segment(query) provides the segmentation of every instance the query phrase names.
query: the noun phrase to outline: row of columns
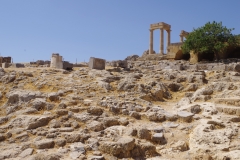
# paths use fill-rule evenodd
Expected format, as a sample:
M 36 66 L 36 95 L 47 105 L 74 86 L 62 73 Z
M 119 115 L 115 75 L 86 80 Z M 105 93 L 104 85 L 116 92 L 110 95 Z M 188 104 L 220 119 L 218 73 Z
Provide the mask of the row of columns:
M 164 54 L 164 29 L 162 28 L 160 28 L 160 47 L 159 52 L 160 54 Z M 149 50 L 149 54 L 153 54 L 153 33 L 154 29 L 150 29 L 150 43 Z M 170 34 L 171 30 L 169 29 L 170 30 L 166 30 L 168 35 L 167 36 L 167 46 L 171 45 L 170 44 L 170 40 L 171 42 L 170 38 Z

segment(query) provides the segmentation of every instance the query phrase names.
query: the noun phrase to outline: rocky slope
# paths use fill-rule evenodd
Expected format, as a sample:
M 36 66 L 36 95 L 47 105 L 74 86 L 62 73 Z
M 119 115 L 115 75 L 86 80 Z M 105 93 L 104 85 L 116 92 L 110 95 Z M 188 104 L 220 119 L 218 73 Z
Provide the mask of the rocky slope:
M 171 160 L 188 159 L 203 160 L 208 159 L 225 160 L 229 159 L 234 160 L 240 159 L 240 73 L 231 71 L 207 71 L 160 69 L 133 69 L 128 71 L 117 68 L 110 68 L 106 70 L 90 70 L 86 68 L 75 68 L 72 72 L 46 68 L 32 68 L 18 69 L 0 69 L 0 150 L 0 159 L 28 159 L 35 160 L 44 159 L 48 160 L 69 159 L 110 160 L 125 159 Z

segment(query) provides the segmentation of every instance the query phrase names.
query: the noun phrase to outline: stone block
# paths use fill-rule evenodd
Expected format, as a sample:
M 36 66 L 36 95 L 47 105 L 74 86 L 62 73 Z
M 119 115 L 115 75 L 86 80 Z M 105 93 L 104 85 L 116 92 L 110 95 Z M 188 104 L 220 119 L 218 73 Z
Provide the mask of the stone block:
M 2 63 L 2 68 L 8 68 L 9 67 L 9 63 Z
M 89 68 L 92 69 L 104 70 L 105 68 L 105 66 L 106 60 L 98 58 L 90 57 L 89 64 Z
M 68 70 L 72 70 L 73 66 L 73 64 L 68 62 L 69 61 L 63 61 L 63 69 Z
M 24 64 L 20 63 L 13 63 L 11 66 L 11 67 L 16 68 L 24 68 L 26 66 Z
M 164 137 L 163 133 L 156 133 L 152 135 L 152 141 L 160 143 L 163 143 L 164 141 Z

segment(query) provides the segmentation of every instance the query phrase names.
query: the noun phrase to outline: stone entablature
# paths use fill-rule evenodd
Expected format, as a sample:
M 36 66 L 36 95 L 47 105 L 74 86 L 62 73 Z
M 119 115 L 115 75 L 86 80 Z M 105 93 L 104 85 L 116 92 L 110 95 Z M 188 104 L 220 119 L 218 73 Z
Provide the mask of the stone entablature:
M 159 22 L 161 23 L 150 24 L 150 29 L 154 29 L 152 30 L 156 29 L 160 29 L 169 30 L 171 29 L 171 25 L 168 24 L 163 22 Z

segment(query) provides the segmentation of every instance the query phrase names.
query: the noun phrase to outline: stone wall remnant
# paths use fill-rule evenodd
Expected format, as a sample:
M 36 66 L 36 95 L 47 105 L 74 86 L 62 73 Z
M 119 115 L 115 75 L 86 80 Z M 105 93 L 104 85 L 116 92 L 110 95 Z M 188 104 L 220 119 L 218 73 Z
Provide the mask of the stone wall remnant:
M 94 69 L 103 70 L 105 69 L 105 66 L 106 60 L 98 58 L 92 57 L 90 57 L 89 64 L 88 64 L 90 69 Z
M 9 67 L 9 63 L 2 63 L 2 68 L 8 68 Z
M 50 67 L 53 68 L 63 69 L 63 65 L 62 56 L 59 55 L 59 53 L 53 53 L 51 58 L 51 62 Z
M 68 62 L 69 61 L 63 61 L 63 69 L 68 70 L 72 70 L 73 68 L 73 64 Z
M 13 58 L 9 57 L 0 57 L 0 63 L 11 63 L 11 59 Z

